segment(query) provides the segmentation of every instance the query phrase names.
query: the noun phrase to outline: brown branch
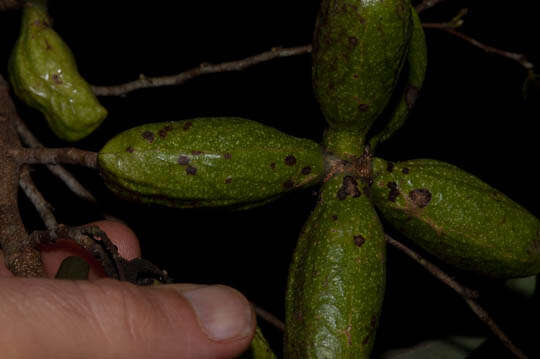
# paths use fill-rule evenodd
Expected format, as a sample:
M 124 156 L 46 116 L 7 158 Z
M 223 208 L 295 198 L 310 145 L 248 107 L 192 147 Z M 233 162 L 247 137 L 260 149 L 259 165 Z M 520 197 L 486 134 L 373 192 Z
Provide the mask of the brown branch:
M 423 1 L 415 7 L 415 8 L 418 13 L 422 13 L 421 12 L 437 5 L 446 0 L 425 0 Z
M 93 86 L 94 93 L 99 96 L 113 96 L 124 95 L 132 91 L 143 88 L 167 86 L 178 85 L 201 75 L 213 73 L 235 71 L 239 71 L 254 65 L 274 59 L 279 58 L 303 54 L 311 52 L 311 44 L 302 46 L 289 48 L 273 48 L 269 51 L 243 59 L 217 64 L 212 64 L 204 63 L 194 68 L 176 75 L 160 77 L 146 77 L 141 74 L 139 79 L 125 84 L 113 86 Z
M 16 112 L 15 107 L 10 97 L 7 83 L 0 74 L 0 202 L 0 246 L 3 251 L 7 268 L 16 276 L 35 277 L 41 277 L 46 276 L 39 251 L 35 248 L 27 234 L 21 219 L 18 206 L 19 164 L 9 155 L 7 151 L 20 149 L 21 145 L 14 126 L 14 119 Z
M 257 315 L 281 331 L 285 331 L 285 325 L 283 321 L 282 321 L 271 313 L 261 308 L 254 303 L 252 301 L 251 303 Z
M 8 10 L 11 10 L 20 8 L 22 6 L 23 0 L 0 0 L 0 12 Z
M 422 257 L 422 256 L 386 234 L 385 233 L 385 238 L 388 243 L 402 252 L 414 260 L 426 269 L 430 273 L 454 290 L 462 297 L 477 316 L 492 332 L 504 345 L 507 349 L 511 351 L 517 358 L 526 359 L 527 357 L 521 350 L 514 345 L 508 337 L 495 322 L 491 317 L 488 312 L 477 303 L 475 299 L 478 295 L 478 293 L 464 286 L 446 274 L 438 267 Z
M 423 23 L 423 28 L 430 28 L 442 30 L 467 42 L 474 46 L 479 48 L 488 53 L 492 53 L 513 60 L 517 62 L 528 71 L 532 71 L 534 65 L 528 61 L 525 55 L 496 48 L 483 43 L 456 30 L 463 22 L 461 18 L 466 12 L 462 11 L 454 19 L 448 22 L 440 23 Z
M 46 165 L 49 170 L 52 173 L 65 183 L 68 188 L 76 195 L 86 201 L 93 203 L 97 202 L 95 197 L 68 171 L 60 165 Z M 40 148 L 44 147 L 28 128 L 25 123 L 21 120 L 19 116 L 16 116 L 15 121 L 15 127 L 23 143 L 32 148 Z
M 58 224 L 54 215 L 52 211 L 52 207 L 44 198 L 39 190 L 38 190 L 33 181 L 30 174 L 30 170 L 27 165 L 23 165 L 21 168 L 19 183 L 25 194 L 32 203 L 38 212 L 46 227 L 49 231 L 53 231 L 57 228 Z
M 82 165 L 91 168 L 97 168 L 97 153 L 95 152 L 82 150 L 75 148 L 19 148 L 19 149 L 8 150 L 10 156 L 12 156 L 19 164 L 71 164 Z

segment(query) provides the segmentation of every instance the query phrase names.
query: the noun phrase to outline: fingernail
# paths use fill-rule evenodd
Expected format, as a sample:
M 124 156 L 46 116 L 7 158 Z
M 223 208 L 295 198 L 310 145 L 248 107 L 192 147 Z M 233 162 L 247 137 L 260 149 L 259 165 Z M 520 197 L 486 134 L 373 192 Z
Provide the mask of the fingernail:
M 216 341 L 232 340 L 241 338 L 251 334 L 255 320 L 252 307 L 242 294 L 237 291 L 229 287 L 218 285 L 206 286 L 182 291 L 182 295 L 190 302 L 198 318 L 200 325 L 209 338 Z

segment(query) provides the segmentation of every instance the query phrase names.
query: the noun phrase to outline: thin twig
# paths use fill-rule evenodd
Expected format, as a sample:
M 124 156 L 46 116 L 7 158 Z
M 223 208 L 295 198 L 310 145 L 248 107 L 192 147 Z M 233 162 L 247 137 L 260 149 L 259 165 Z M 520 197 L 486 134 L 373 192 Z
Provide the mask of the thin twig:
M 8 153 L 20 163 L 31 164 L 71 164 L 82 165 L 91 168 L 97 168 L 97 153 L 95 152 L 82 150 L 75 148 L 22 148 L 8 151 Z
M 261 308 L 254 303 L 253 302 L 251 303 L 257 315 L 281 331 L 285 331 L 285 326 L 284 322 L 271 313 Z
M 432 28 L 442 30 L 463 40 L 489 53 L 497 54 L 497 55 L 513 60 L 517 62 L 528 71 L 530 71 L 535 67 L 532 63 L 528 61 L 525 55 L 504 50 L 499 49 L 485 44 L 460 32 L 455 29 L 455 25 L 452 21 L 447 23 L 423 23 L 423 28 Z
M 52 206 L 45 200 L 41 193 L 35 185 L 31 177 L 30 172 L 28 165 L 23 165 L 20 170 L 19 186 L 23 189 L 25 194 L 32 203 L 38 212 L 46 227 L 49 231 L 53 231 L 57 228 L 58 224 L 52 210 Z
M 477 292 L 467 288 L 453 279 L 445 273 L 438 267 L 422 257 L 422 256 L 386 234 L 385 233 L 385 238 L 388 243 L 401 251 L 421 265 L 430 273 L 454 290 L 462 297 L 477 316 L 492 332 L 504 345 L 508 349 L 518 358 L 522 359 L 526 359 L 527 357 L 520 349 L 515 346 L 504 332 L 500 328 L 491 317 L 488 312 L 479 305 L 474 299 L 478 296 Z
M 96 198 L 68 171 L 62 165 L 47 165 L 47 167 L 50 171 L 52 173 L 65 183 L 68 188 L 76 195 L 86 201 L 93 203 L 97 202 Z M 15 123 L 16 129 L 23 143 L 32 148 L 40 148 L 44 147 L 28 128 L 24 122 L 17 116 L 15 119 Z
M 135 90 L 145 88 L 178 85 L 201 75 L 213 73 L 243 70 L 248 67 L 277 58 L 287 57 L 311 52 L 311 45 L 305 45 L 291 48 L 281 48 L 277 47 L 265 52 L 244 59 L 216 64 L 212 64 L 204 63 L 194 68 L 176 75 L 160 77 L 147 77 L 140 75 L 139 79 L 121 85 L 111 86 L 93 86 L 94 93 L 99 96 L 113 96 L 124 95 Z
M 423 1 L 415 7 L 416 11 L 419 13 L 432 7 L 433 7 L 442 2 L 446 0 L 425 0 Z

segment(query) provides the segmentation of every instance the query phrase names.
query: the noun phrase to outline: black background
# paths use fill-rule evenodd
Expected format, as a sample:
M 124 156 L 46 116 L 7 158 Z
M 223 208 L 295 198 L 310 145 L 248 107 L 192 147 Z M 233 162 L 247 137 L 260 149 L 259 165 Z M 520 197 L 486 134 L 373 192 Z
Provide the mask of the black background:
M 319 1 L 148 1 L 58 1 L 50 1 L 54 26 L 74 52 L 82 75 L 93 85 L 111 85 L 133 80 L 142 73 L 148 76 L 170 75 L 192 68 L 203 62 L 216 63 L 243 58 L 279 46 L 287 47 L 308 44 L 311 39 Z M 523 100 L 522 88 L 527 72 L 515 62 L 487 53 L 441 31 L 430 29 L 426 31 L 429 50 L 429 67 L 423 91 L 412 116 L 404 128 L 378 149 L 377 155 L 392 160 L 430 157 L 452 163 L 480 177 L 538 215 L 537 142 L 538 96 Z M 69 167 L 100 200 L 108 211 L 126 222 L 139 235 L 144 257 L 164 268 L 179 282 L 223 283 L 235 287 L 260 306 L 282 317 L 287 270 L 297 236 L 316 200 L 312 190 L 295 193 L 265 207 L 244 212 L 196 212 L 127 204 L 112 197 L 94 171 Z M 241 72 L 205 75 L 180 86 L 136 91 L 125 96 L 100 98 L 110 115 L 96 132 L 75 146 L 97 151 L 112 135 L 138 124 L 207 116 L 240 116 L 273 126 L 288 134 L 320 141 L 325 124 L 312 94 L 309 54 L 263 63 Z M 410 346 L 422 340 L 449 335 L 484 335 L 488 333 L 459 297 L 401 254 L 388 249 L 388 288 L 375 356 L 392 347 Z M 470 8 L 461 31 L 486 43 L 505 49 L 526 54 L 533 63 L 539 63 L 538 29 L 532 1 L 455 1 L 447 2 L 422 14 L 423 21 L 443 22 L 451 19 L 462 7 Z M 520 330 L 524 319 L 515 313 L 525 305 L 502 289 L 501 284 L 451 271 L 463 281 L 482 290 L 482 300 L 516 340 L 526 348 L 535 347 Z M 55 178 L 44 170 L 37 169 L 33 175 L 47 199 L 53 204 L 60 222 L 76 225 L 99 219 L 99 212 L 73 195 Z M 18 33 L 19 13 L 13 11 L 0 14 L 0 71 L 5 77 L 8 56 Z M 40 114 L 17 102 L 21 115 L 41 141 L 52 148 L 69 145 L 52 136 Z M 21 196 L 21 212 L 29 230 L 41 228 L 42 224 L 29 203 Z M 279 335 L 272 329 L 264 326 L 273 344 L 279 343 Z M 479 351 L 477 357 L 487 357 L 486 351 Z

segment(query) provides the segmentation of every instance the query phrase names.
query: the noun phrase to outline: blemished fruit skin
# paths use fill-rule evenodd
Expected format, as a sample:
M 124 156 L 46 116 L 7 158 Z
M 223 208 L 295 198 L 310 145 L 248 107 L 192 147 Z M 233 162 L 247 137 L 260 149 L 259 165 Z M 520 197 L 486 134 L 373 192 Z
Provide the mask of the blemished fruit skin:
M 419 95 L 425 77 L 427 66 L 427 48 L 425 36 L 421 21 L 415 9 L 411 5 L 411 17 L 413 21 L 413 27 L 409 45 L 405 67 L 402 73 L 402 77 L 406 76 L 406 82 L 397 103 L 391 112 L 390 119 L 384 129 L 370 139 L 370 146 L 373 151 L 379 143 L 383 142 L 392 136 L 398 129 L 402 127 L 410 113 Z M 391 107 L 392 101 L 389 105 Z
M 452 165 L 439 161 L 427 159 L 420 159 L 394 163 L 375 158 L 373 162 L 374 183 L 371 189 L 373 200 L 383 217 L 392 225 L 415 243 L 442 260 L 460 269 L 471 271 L 494 278 L 507 278 L 528 276 L 540 273 L 540 221 L 525 209 L 500 192 L 474 176 Z
M 301 232 L 289 272 L 286 301 L 285 358 L 369 358 L 374 341 L 384 295 L 386 279 L 385 268 L 386 254 L 384 233 L 374 208 L 365 192 L 369 193 L 368 187 L 358 177 L 340 172 L 323 184 L 318 203 Z
M 318 183 L 321 179 L 324 169 L 322 148 L 311 140 L 297 138 L 256 122 L 240 118 L 224 117 L 220 118 L 202 118 L 173 122 L 152 123 L 136 127 L 123 132 L 108 141 L 98 154 L 98 165 L 107 186 L 118 195 L 132 201 L 182 208 L 215 207 L 228 207 L 243 209 L 261 205 L 289 191 Z
M 412 26 L 410 4 L 408 0 L 323 0 L 317 20 L 313 43 L 312 81 L 315 94 L 323 114 L 331 128 L 350 131 L 364 137 L 372 124 L 385 108 L 394 90 L 406 57 Z
M 77 141 L 89 135 L 100 125 L 107 115 L 106 109 L 100 105 L 90 86 L 79 74 L 73 54 L 67 45 L 51 27 L 51 20 L 48 15 L 46 1 L 42 0 L 25 1 L 22 12 L 21 32 L 10 57 L 9 64 L 9 77 L 14 92 L 26 104 L 42 112 L 53 132 L 62 139 L 69 141 Z

